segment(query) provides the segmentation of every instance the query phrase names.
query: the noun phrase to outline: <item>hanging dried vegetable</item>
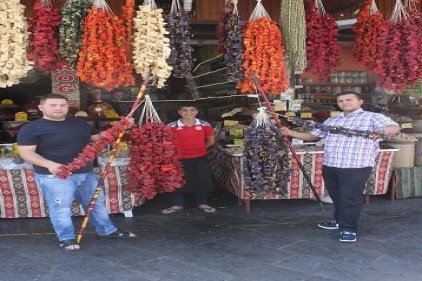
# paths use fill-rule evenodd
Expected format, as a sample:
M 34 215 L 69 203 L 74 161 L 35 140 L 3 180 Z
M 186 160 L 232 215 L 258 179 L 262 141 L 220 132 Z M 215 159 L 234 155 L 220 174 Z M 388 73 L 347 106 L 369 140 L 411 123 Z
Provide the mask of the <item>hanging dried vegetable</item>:
M 405 9 L 400 0 L 397 0 L 391 19 L 384 24 L 378 45 L 378 51 L 375 72 L 377 74 L 380 85 L 384 87 L 400 93 L 408 86 L 414 86 L 418 80 L 422 78 L 422 61 L 421 57 L 422 49 L 422 43 L 420 26 L 417 26 L 418 20 L 414 18 L 415 14 L 408 14 Z
M 187 14 L 180 5 L 178 0 L 173 0 L 171 10 L 166 20 L 168 25 L 168 29 L 170 34 L 170 40 L 171 54 L 167 61 L 169 65 L 173 68 L 172 75 L 177 78 L 184 78 L 187 76 L 191 75 L 192 67 L 192 57 L 191 36 L 189 18 Z
M 226 40 L 227 36 L 226 27 L 228 20 L 230 16 L 231 6 L 231 2 L 230 0 L 226 0 L 225 3 L 224 9 L 221 14 L 216 28 L 216 36 L 218 41 L 217 46 L 217 52 L 221 54 L 225 54 L 226 52 Z
M 57 175 L 62 178 L 66 178 L 71 175 L 71 172 L 82 168 L 86 166 L 88 162 L 92 161 L 104 150 L 106 146 L 114 143 L 118 136 L 131 126 L 131 124 L 126 118 L 122 118 L 119 123 L 107 130 L 101 133 L 100 139 L 91 144 L 87 145 L 78 155 L 71 163 L 65 164 L 59 167 L 60 172 Z
M 19 0 L 0 1 L 0 31 L 2 43 L 0 49 L 0 88 L 6 88 L 19 83 L 21 78 L 25 77 L 32 68 L 33 62 L 27 59 L 26 52 L 28 41 L 29 32 L 27 30 L 27 25 L 26 18 L 24 14 L 25 6 L 21 4 Z
M 330 15 L 326 13 L 321 0 L 305 0 L 305 9 L 307 33 L 306 41 L 307 61 L 307 66 L 306 70 L 311 72 L 317 74 L 322 81 L 327 80 L 330 74 L 336 71 L 336 69 L 340 64 L 339 47 L 337 43 L 338 27 L 334 19 Z
M 289 149 L 283 138 L 278 132 L 277 128 L 268 120 L 265 120 L 267 114 L 261 108 L 257 120 L 252 123 L 250 128 L 245 131 L 244 154 L 244 177 L 245 185 L 250 194 L 250 198 L 257 199 L 262 199 L 270 193 L 281 195 L 286 195 L 290 176 L 290 164 Z
M 286 52 L 286 56 L 288 63 L 288 70 L 303 71 L 306 66 L 306 31 L 305 10 L 303 1 L 291 0 L 281 0 L 280 21 L 280 27 L 283 33 L 284 44 Z
M 171 74 L 172 67 L 167 64 L 167 60 L 171 54 L 170 41 L 166 36 L 168 33 L 165 28 L 165 23 L 162 9 L 157 9 L 155 2 L 152 0 L 145 0 L 145 4 L 140 6 L 136 14 L 134 21 L 133 57 L 133 60 L 135 71 L 145 77 L 151 74 L 152 75 L 151 79 L 158 89 L 164 87 L 166 81 Z
M 60 41 L 60 53 L 62 58 L 71 66 L 75 67 L 77 61 L 82 39 L 81 35 L 83 30 L 83 23 L 87 13 L 87 9 L 92 4 L 87 0 L 68 0 L 61 10 L 62 15 L 61 22 L 59 29 Z
M 122 20 L 112 13 L 105 0 L 94 0 L 94 4 L 88 11 L 84 24 L 84 28 L 82 38 L 82 43 L 77 66 L 77 73 L 82 81 L 95 86 L 109 90 L 122 86 L 134 85 L 134 78 L 132 74 L 132 67 L 131 63 L 128 59 L 126 44 L 126 34 L 125 27 Z
M 254 73 L 258 75 L 262 87 L 265 92 L 276 96 L 279 95 L 288 88 L 289 82 L 284 63 L 284 52 L 282 34 L 276 22 L 272 21 L 259 0 L 249 21 L 244 28 L 244 36 L 243 40 L 244 48 L 244 60 L 243 64 L 245 79 L 241 82 L 237 84 L 237 88 L 244 93 L 252 93 L 256 91 L 249 73 Z
M 378 50 L 377 51 L 378 46 L 377 43 L 381 34 L 382 27 L 384 24 L 383 16 L 381 14 L 378 10 L 376 5 L 375 0 L 366 0 L 357 18 L 356 24 L 354 24 L 352 28 L 355 33 L 355 43 L 353 49 L 354 58 L 358 61 L 366 65 L 371 70 L 375 69 L 376 63 L 376 57 Z
M 184 185 L 185 182 L 183 178 L 184 174 L 182 167 L 179 161 L 180 157 L 176 144 L 176 139 L 170 127 L 165 126 L 158 117 L 156 112 L 148 95 L 147 95 L 144 109 L 140 119 L 142 124 L 145 116 L 145 123 L 137 127 L 132 127 L 130 136 L 131 150 L 131 157 L 129 167 L 129 174 L 130 182 L 128 190 L 134 193 L 139 193 L 144 195 L 146 199 L 151 199 L 159 193 L 171 192 Z
M 28 58 L 34 61 L 35 65 L 35 68 L 46 74 L 50 74 L 52 71 L 56 70 L 61 59 L 60 57 L 59 42 L 59 28 L 61 21 L 61 15 L 60 10 L 52 5 L 51 0 L 36 0 L 33 9 L 33 15 L 29 22 L 29 32 L 30 30 L 28 53 Z
M 132 60 L 132 46 L 133 30 L 133 26 L 134 24 L 133 19 L 135 16 L 135 0 L 126 0 L 125 4 L 122 9 L 122 17 L 124 21 L 126 33 L 126 45 L 128 58 L 128 62 Z

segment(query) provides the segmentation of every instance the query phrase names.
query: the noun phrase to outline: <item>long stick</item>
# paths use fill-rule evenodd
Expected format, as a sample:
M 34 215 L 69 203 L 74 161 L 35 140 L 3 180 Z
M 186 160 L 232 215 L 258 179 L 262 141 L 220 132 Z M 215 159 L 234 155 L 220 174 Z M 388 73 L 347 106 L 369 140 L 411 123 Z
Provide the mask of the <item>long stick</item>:
M 307 173 L 304 166 L 300 161 L 295 149 L 294 148 L 291 144 L 289 139 L 284 135 L 282 135 L 291 152 L 293 157 L 297 163 L 301 170 L 317 201 L 325 214 L 325 210 L 322 202 L 314 186 L 310 177 Z M 283 127 L 270 102 L 261 86 L 257 77 L 255 73 L 250 73 L 252 79 L 258 92 L 261 94 L 265 102 L 267 109 L 272 113 L 277 126 L 279 129 Z
M 102 187 L 109 172 L 111 168 L 111 165 L 113 161 L 119 145 L 124 134 L 124 132 L 121 132 L 115 142 L 111 151 L 106 165 L 102 173 L 97 187 L 94 192 L 93 196 L 88 207 L 86 214 L 80 228 L 76 241 L 78 243 L 80 243 L 93 210 L 100 194 Z M 127 119 L 132 117 L 138 106 L 142 97 L 145 93 L 146 87 L 149 81 L 149 77 L 146 77 L 143 82 L 143 83 L 133 104 L 131 110 L 125 118 Z

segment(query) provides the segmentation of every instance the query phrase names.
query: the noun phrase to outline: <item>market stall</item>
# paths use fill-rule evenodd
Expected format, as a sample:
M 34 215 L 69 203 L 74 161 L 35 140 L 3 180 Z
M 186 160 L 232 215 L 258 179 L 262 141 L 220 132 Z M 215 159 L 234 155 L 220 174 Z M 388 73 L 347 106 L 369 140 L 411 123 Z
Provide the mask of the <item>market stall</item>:
M 280 195 L 269 192 L 263 196 L 255 197 L 248 192 L 248 186 L 245 185 L 244 176 L 244 157 L 242 152 L 233 153 L 228 149 L 221 148 L 213 149 L 210 155 L 211 161 L 211 165 L 215 178 L 220 186 L 238 197 L 239 201 L 243 201 L 247 212 L 251 211 L 251 200 L 258 200 L 287 199 L 303 199 L 315 198 L 299 167 L 295 161 L 291 161 L 290 170 L 290 175 L 286 194 Z M 386 194 L 389 189 L 389 185 L 393 170 L 394 157 L 398 149 L 390 148 L 383 148 L 380 152 L 376 160 L 376 165 L 372 171 L 364 191 L 366 202 L 369 202 L 369 195 L 375 195 Z M 306 173 L 310 176 L 318 195 L 322 197 L 328 195 L 325 189 L 322 174 L 322 170 L 324 153 L 321 147 L 311 146 L 305 146 L 297 149 L 298 158 L 304 165 Z

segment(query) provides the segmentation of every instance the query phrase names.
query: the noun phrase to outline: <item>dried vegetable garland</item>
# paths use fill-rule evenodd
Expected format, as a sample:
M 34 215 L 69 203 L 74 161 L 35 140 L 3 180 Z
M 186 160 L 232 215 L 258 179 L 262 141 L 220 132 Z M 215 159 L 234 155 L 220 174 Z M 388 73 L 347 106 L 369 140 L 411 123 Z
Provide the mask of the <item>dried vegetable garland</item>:
M 82 168 L 86 166 L 88 162 L 93 161 L 97 156 L 97 155 L 103 151 L 106 145 L 109 145 L 114 143 L 118 136 L 131 126 L 131 124 L 126 118 L 122 118 L 119 123 L 107 130 L 101 133 L 100 139 L 91 144 L 87 145 L 78 155 L 71 163 L 66 164 L 59 167 L 60 173 L 59 171 L 58 176 L 62 178 L 66 178 L 71 175 L 71 172 Z
M 330 15 L 326 13 L 321 0 L 305 0 L 305 9 L 307 33 L 306 41 L 307 61 L 307 66 L 306 70 L 317 74 L 322 81 L 327 80 L 330 74 L 333 73 L 340 64 L 339 47 L 336 40 L 337 40 L 338 28 L 336 22 Z
M 262 88 L 267 94 L 278 95 L 283 92 L 288 88 L 289 83 L 284 62 L 284 52 L 282 34 L 276 22 L 272 21 L 265 10 L 260 1 L 258 1 L 257 5 L 244 29 L 244 36 L 243 40 L 244 46 L 244 60 L 243 64 L 245 79 L 241 82 L 237 84 L 237 88 L 243 93 L 247 93 L 256 92 L 252 80 L 249 73 L 254 73 L 258 75 Z
M 375 69 L 376 63 L 376 58 L 378 51 L 378 43 L 381 33 L 382 27 L 384 24 L 383 16 L 381 14 L 378 10 L 376 5 L 375 0 L 366 0 L 357 18 L 357 22 L 353 26 L 352 28 L 355 33 L 355 43 L 353 49 L 353 53 L 354 57 L 357 61 L 361 62 L 367 66 L 371 70 Z
M 238 13 L 237 6 L 237 0 L 231 0 L 229 7 L 229 12 L 225 26 L 225 30 L 226 34 L 225 39 L 225 50 L 224 57 L 225 63 L 227 67 L 227 73 L 228 81 L 231 82 L 238 83 L 244 80 L 243 57 L 244 50 L 243 41 L 243 35 L 242 31 L 245 25 L 245 21 L 242 21 Z
M 166 36 L 168 33 L 165 28 L 165 23 L 162 9 L 157 9 L 154 1 L 150 0 L 143 5 L 139 6 L 134 22 L 133 55 L 133 60 L 135 71 L 145 77 L 150 74 L 152 75 L 152 79 L 157 88 L 161 88 L 164 87 L 166 81 L 171 74 L 172 67 L 168 65 L 167 60 L 171 54 L 170 41 Z
M 218 41 L 217 46 L 217 52 L 221 54 L 225 54 L 226 52 L 226 40 L 227 36 L 226 27 L 230 14 L 231 6 L 230 8 L 231 1 L 227 0 L 225 2 L 225 4 L 224 9 L 221 14 L 216 28 L 216 36 Z
M 128 61 L 132 61 L 132 44 L 133 30 L 133 26 L 134 24 L 133 19 L 135 16 L 135 0 L 126 0 L 125 4 L 122 9 L 122 17 L 124 21 L 126 33 L 126 47 L 127 49 Z
M 253 122 L 250 127 L 245 131 L 244 146 L 244 181 L 251 198 L 256 199 L 263 199 L 268 193 L 272 193 L 282 195 L 286 195 L 290 174 L 290 164 L 289 149 L 283 138 L 278 132 L 277 128 L 267 120 L 266 124 L 259 123 L 259 116 L 266 113 L 261 109 L 258 115 L 258 120 Z
M 0 49 L 0 88 L 6 88 L 19 83 L 21 78 L 25 77 L 32 68 L 33 62 L 27 59 L 26 52 L 28 41 L 29 32 L 27 30 L 27 25 L 26 18 L 24 14 L 25 6 L 21 4 L 19 0 L 0 1 L 0 31 L 2 43 Z
M 29 22 L 29 29 L 31 33 L 29 37 L 28 58 L 34 61 L 35 64 L 35 68 L 46 74 L 50 74 L 52 71 L 56 70 L 61 59 L 60 57 L 59 42 L 59 28 L 61 21 L 61 15 L 60 10 L 52 5 L 51 0 L 36 0 L 33 9 L 33 15 Z
M 146 105 L 140 120 L 142 123 L 144 114 L 146 112 L 145 123 L 137 127 L 131 128 L 131 157 L 129 167 L 129 174 L 130 182 L 128 189 L 130 192 L 143 194 L 147 199 L 151 199 L 159 193 L 167 192 L 171 192 L 183 186 L 185 182 L 183 178 L 184 172 L 179 161 L 180 157 L 176 144 L 176 139 L 170 127 L 165 126 L 161 121 L 152 106 L 149 96 L 146 96 Z
M 171 54 L 167 61 L 169 65 L 173 68 L 172 75 L 177 78 L 184 78 L 190 75 L 192 70 L 192 57 L 191 36 L 189 18 L 187 14 L 180 5 L 178 0 L 173 0 L 172 4 L 172 8 L 166 20 L 168 24 L 169 36 L 170 38 Z
M 82 43 L 77 66 L 77 73 L 82 81 L 95 86 L 109 90 L 122 86 L 134 85 L 134 78 L 132 74 L 132 67 L 131 63 L 128 59 L 126 44 L 126 34 L 125 27 L 122 20 L 112 13 L 104 0 L 95 0 L 93 5 L 88 11 L 84 24 L 84 29 L 82 37 Z
M 62 14 L 61 23 L 59 28 L 60 50 L 61 57 L 70 65 L 75 67 L 77 61 L 82 39 L 81 35 L 83 30 L 83 23 L 87 13 L 87 9 L 92 4 L 87 0 L 68 0 L 63 7 L 61 12 Z
M 283 33 L 284 44 L 288 63 L 288 69 L 298 71 L 303 71 L 306 66 L 306 31 L 305 10 L 303 1 L 291 0 L 281 0 L 280 21 L 280 27 Z
M 422 49 L 422 43 L 420 26 L 417 26 L 418 20 L 414 18 L 416 14 L 408 14 L 400 0 L 397 0 L 391 19 L 385 23 L 382 30 L 382 34 L 378 43 L 377 65 L 374 71 L 378 76 L 378 80 L 382 86 L 400 93 L 404 90 L 405 87 L 415 85 L 418 80 L 422 78 L 422 61 L 421 57 Z

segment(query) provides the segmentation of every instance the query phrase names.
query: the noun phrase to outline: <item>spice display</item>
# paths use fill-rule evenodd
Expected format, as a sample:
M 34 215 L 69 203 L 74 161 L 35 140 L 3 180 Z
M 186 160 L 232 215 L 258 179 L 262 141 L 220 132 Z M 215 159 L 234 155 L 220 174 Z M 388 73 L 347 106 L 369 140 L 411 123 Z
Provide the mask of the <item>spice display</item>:
M 226 67 L 227 79 L 230 82 L 238 83 L 244 80 L 243 59 L 244 48 L 243 43 L 243 35 L 242 31 L 245 25 L 245 21 L 242 21 L 238 13 L 237 4 L 238 0 L 230 0 L 226 5 L 225 11 L 217 28 L 217 36 L 219 39 L 218 51 L 222 54 L 224 54 L 224 59 Z
M 95 86 L 109 90 L 122 86 L 134 85 L 134 78 L 132 74 L 132 66 L 128 58 L 126 44 L 126 34 L 125 27 L 122 20 L 112 13 L 105 0 L 95 0 L 92 6 L 88 11 L 85 20 L 81 48 L 77 65 L 77 74 L 82 81 Z
M 244 149 L 244 176 L 245 186 L 247 186 L 252 198 L 257 199 L 263 198 L 269 193 L 273 193 L 281 195 L 286 195 L 289 178 L 289 170 L 290 164 L 289 149 L 282 136 L 278 132 L 277 128 L 270 122 L 263 108 L 260 108 L 257 118 L 245 132 Z
M 28 41 L 29 32 L 27 30 L 27 25 L 26 18 L 24 14 L 25 6 L 21 4 L 19 0 L 12 0 L 8 1 L 0 1 L 0 31 L 2 43 L 0 49 L 0 88 L 6 88 L 19 83 L 21 78 L 25 77 L 30 69 L 32 69 L 33 62 L 27 59 L 26 52 Z
M 236 86 L 243 93 L 254 93 L 255 90 L 249 73 L 254 73 L 259 77 L 262 87 L 266 93 L 277 96 L 284 92 L 288 87 L 289 83 L 284 62 L 284 51 L 282 34 L 276 22 L 272 21 L 259 0 L 248 23 L 245 25 L 243 42 L 244 44 L 244 59 L 243 66 L 245 75 L 245 79 Z
M 131 128 L 131 157 L 129 167 L 129 172 L 130 182 L 128 190 L 134 193 L 142 193 L 147 199 L 151 199 L 159 193 L 171 192 L 180 187 L 185 183 L 183 178 L 184 174 L 183 170 L 179 161 L 180 156 L 176 144 L 176 139 L 170 128 L 162 123 L 157 114 L 148 95 L 147 95 L 144 109 L 140 119 L 141 123 L 145 120 L 145 123 L 137 127 Z
M 105 131 L 101 133 L 100 139 L 89 145 L 85 147 L 71 163 L 66 164 L 59 167 L 60 173 L 57 175 L 62 178 L 66 178 L 71 175 L 71 172 L 79 169 L 86 166 L 87 163 L 94 160 L 98 154 L 99 154 L 105 149 L 106 145 L 110 145 L 114 143 L 118 136 L 131 126 L 131 124 L 126 118 L 122 118 L 116 125 Z
M 302 71 L 306 68 L 306 31 L 305 10 L 303 1 L 291 0 L 281 0 L 280 19 L 280 27 L 283 33 L 284 45 L 286 52 L 286 56 L 289 70 Z
M 330 74 L 336 71 L 336 69 L 340 64 L 339 47 L 337 43 L 338 27 L 334 19 L 330 15 L 326 13 L 321 0 L 306 0 L 305 3 L 306 27 L 307 31 L 306 43 L 307 65 L 306 71 L 309 71 L 318 75 L 321 80 L 324 81 L 328 79 Z
M 422 78 L 422 61 L 421 57 L 422 49 L 422 43 L 420 27 L 416 18 L 419 15 L 414 13 L 408 14 L 400 0 L 397 0 L 390 20 L 385 23 L 382 29 L 382 34 L 378 43 L 378 50 L 376 67 L 374 71 L 378 76 L 378 80 L 381 86 L 400 93 L 403 91 L 406 86 L 414 86 L 418 80 Z
M 171 9 L 170 13 L 167 18 L 168 28 L 170 34 L 170 38 L 171 54 L 167 61 L 169 65 L 173 68 L 172 75 L 177 78 L 183 78 L 191 74 L 192 66 L 192 57 L 191 36 L 189 18 L 187 14 L 180 5 L 179 0 L 173 0 Z
M 86 16 L 88 7 L 91 5 L 89 1 L 85 0 L 68 0 L 61 10 L 62 15 L 61 22 L 59 29 L 60 49 L 61 57 L 69 64 L 75 67 L 77 61 L 82 39 L 81 36 L 83 29 L 83 23 Z
M 135 71 L 145 77 L 151 74 L 152 75 L 151 79 L 158 89 L 164 87 L 166 80 L 171 75 L 172 67 L 168 65 L 167 60 L 171 54 L 170 41 L 166 36 L 168 33 L 165 28 L 166 23 L 165 22 L 162 9 L 158 9 L 154 1 L 152 0 L 145 0 L 145 4 L 140 6 L 136 14 L 134 21 L 133 55 L 133 59 Z
M 28 58 L 34 61 L 35 65 L 35 68 L 46 74 L 50 74 L 52 71 L 56 70 L 61 59 L 59 47 L 59 28 L 61 21 L 61 15 L 60 10 L 52 5 L 51 0 L 36 0 L 33 7 L 33 15 L 29 22 L 29 32 L 30 30 L 28 53 Z

